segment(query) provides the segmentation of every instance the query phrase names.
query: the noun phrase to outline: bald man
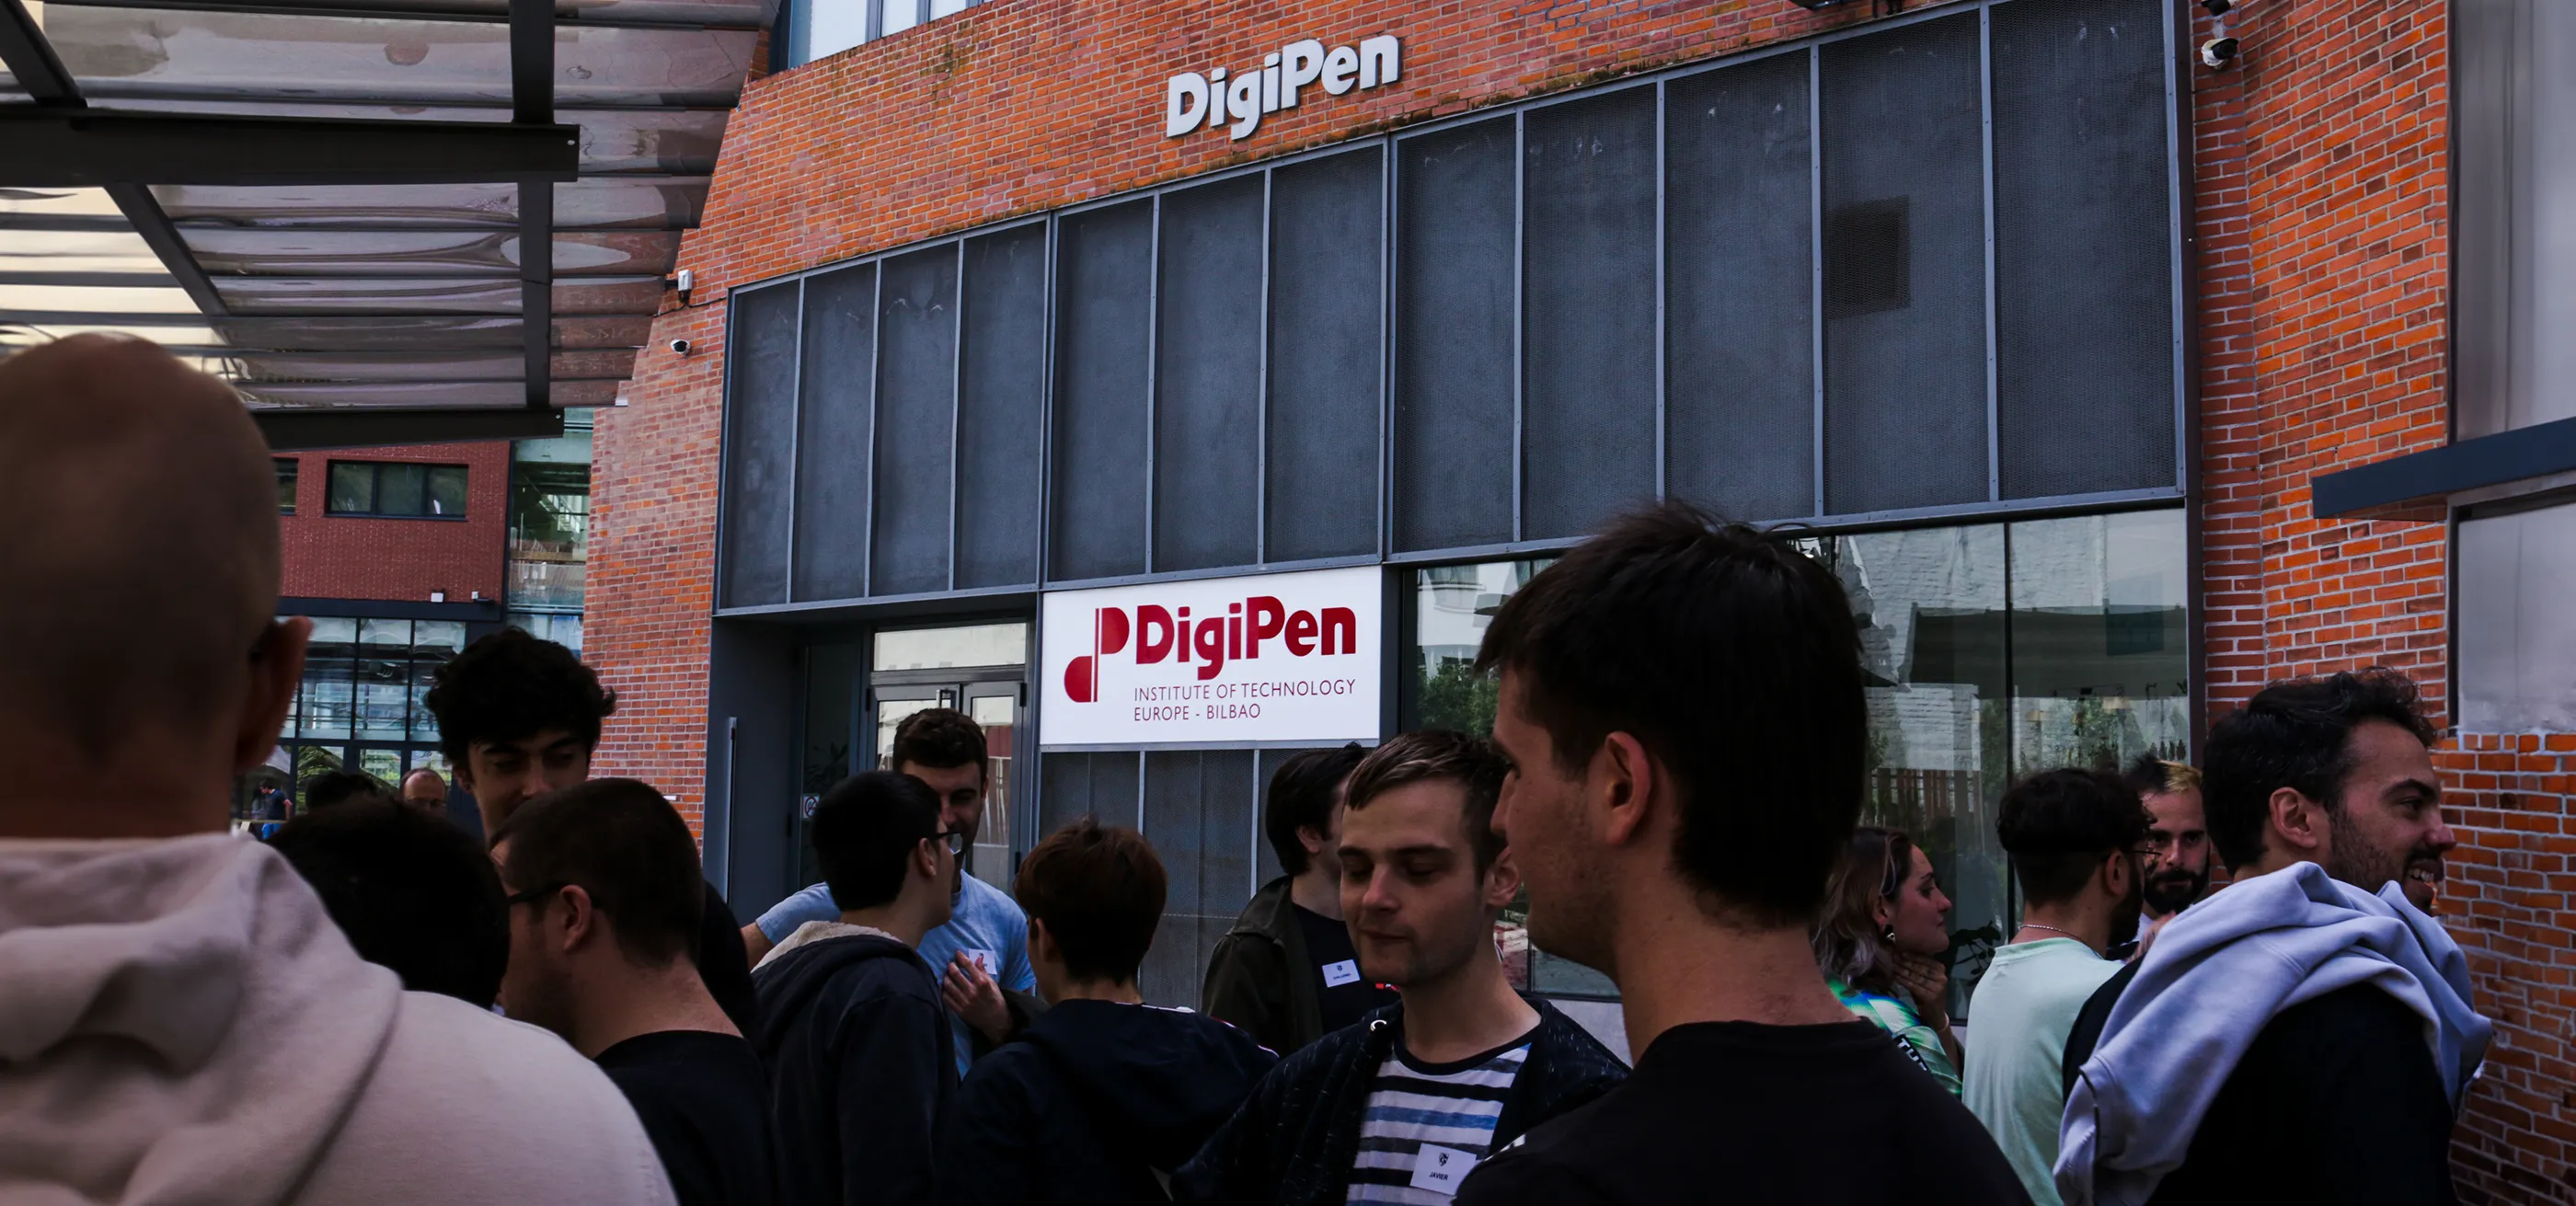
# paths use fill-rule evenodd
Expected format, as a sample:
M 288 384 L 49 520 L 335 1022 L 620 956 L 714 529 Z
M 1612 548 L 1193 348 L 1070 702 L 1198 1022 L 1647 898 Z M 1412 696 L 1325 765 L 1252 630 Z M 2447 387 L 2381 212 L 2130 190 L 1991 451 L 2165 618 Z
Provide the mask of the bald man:
M 233 391 L 145 342 L 82 335 L 0 359 L 0 637 L 0 1045 L 0 1183 L 36 1200 L 427 1203 L 561 1201 L 670 1202 L 670 1187 L 636 1117 L 604 1074 L 552 1035 L 443 996 L 403 991 L 394 972 L 361 961 L 295 872 L 267 847 L 227 835 L 230 783 L 268 758 L 301 673 L 310 622 L 275 619 L 281 551 L 268 449 Z
M 403 779 L 400 788 L 400 800 L 402 804 L 443 817 L 447 809 L 447 785 L 437 770 L 426 767 L 412 769 Z

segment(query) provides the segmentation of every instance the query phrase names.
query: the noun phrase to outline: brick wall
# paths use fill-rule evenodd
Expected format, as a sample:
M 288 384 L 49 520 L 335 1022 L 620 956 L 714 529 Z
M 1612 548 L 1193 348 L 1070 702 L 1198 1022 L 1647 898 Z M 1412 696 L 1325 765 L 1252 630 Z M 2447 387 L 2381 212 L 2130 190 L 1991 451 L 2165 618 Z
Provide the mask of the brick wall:
M 284 595 L 293 596 L 427 602 L 433 591 L 445 591 L 450 602 L 467 601 L 478 590 L 486 600 L 501 598 L 504 586 L 510 444 L 504 442 L 283 453 L 280 459 L 299 460 L 296 513 L 281 518 L 284 559 Z M 407 461 L 468 466 L 468 497 L 464 520 L 369 518 L 326 514 L 328 465 L 334 461 Z

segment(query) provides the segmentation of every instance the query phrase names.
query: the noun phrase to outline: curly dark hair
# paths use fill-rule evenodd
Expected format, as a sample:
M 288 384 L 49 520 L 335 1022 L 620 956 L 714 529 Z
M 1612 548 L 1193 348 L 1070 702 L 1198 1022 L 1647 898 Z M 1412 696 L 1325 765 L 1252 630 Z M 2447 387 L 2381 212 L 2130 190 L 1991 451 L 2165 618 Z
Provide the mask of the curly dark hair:
M 2260 860 L 2272 794 L 2285 786 L 2335 812 L 2342 807 L 2342 788 L 2352 769 L 2349 738 L 2358 725 L 2374 719 L 2397 725 L 2429 748 L 2440 736 L 2424 713 L 2416 684 L 2401 672 L 2383 666 L 2321 678 L 2274 683 L 2212 726 L 2205 748 L 2202 771 L 2207 829 L 2221 859 L 2232 871 Z
M 908 716 L 898 725 L 886 769 L 899 769 L 907 764 L 943 770 L 974 764 L 981 774 L 989 774 L 987 741 L 981 726 L 964 713 L 952 708 L 929 708 Z
M 505 627 L 473 641 L 458 656 L 439 667 L 424 702 L 439 724 L 441 749 L 454 764 L 465 764 L 475 743 L 519 741 L 550 729 L 566 729 L 587 747 L 596 747 L 604 719 L 615 712 L 616 696 L 567 647 L 513 627 Z

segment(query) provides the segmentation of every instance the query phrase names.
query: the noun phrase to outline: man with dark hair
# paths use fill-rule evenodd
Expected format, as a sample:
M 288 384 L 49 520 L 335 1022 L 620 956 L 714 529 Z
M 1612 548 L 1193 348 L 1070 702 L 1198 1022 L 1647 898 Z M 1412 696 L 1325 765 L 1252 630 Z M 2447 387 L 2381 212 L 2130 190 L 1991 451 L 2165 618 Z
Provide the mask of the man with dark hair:
M 1027 954 L 1026 918 L 1008 894 L 968 873 L 962 858 L 954 875 L 951 918 L 922 937 L 918 952 L 943 974 L 943 995 L 953 1014 L 953 1045 L 958 1074 L 964 1076 L 979 1047 L 1005 1042 L 1021 1023 L 1006 1003 L 1003 989 L 1025 994 L 1036 987 Z M 933 708 L 912 714 L 898 725 L 889 760 L 892 770 L 921 780 L 939 796 L 947 828 L 963 834 L 963 850 L 972 852 L 983 816 L 989 757 L 982 728 L 957 709 Z M 805 924 L 836 921 L 841 913 L 826 883 L 818 883 L 786 898 L 740 932 L 753 966 Z
M 1265 1046 L 1285 1056 L 1395 1000 L 1394 993 L 1358 973 L 1356 957 L 1341 911 L 1338 836 L 1344 812 L 1343 785 L 1367 752 L 1353 742 L 1338 749 L 1304 751 L 1285 760 L 1272 777 L 1262 819 L 1263 831 L 1285 873 L 1261 887 L 1211 954 L 1200 1001 L 1205 1012 L 1245 1030 Z
M 604 720 L 615 711 L 616 697 L 567 647 L 507 626 L 477 639 L 438 669 L 424 702 L 438 722 L 441 742 L 459 786 L 474 797 L 483 836 L 496 833 L 520 804 L 543 792 L 566 790 L 587 781 Z M 712 884 L 702 879 L 702 918 L 693 960 L 707 987 L 741 1033 L 756 1040 L 758 1024 L 746 959 L 735 919 Z
M 1021 1035 L 979 1063 L 964 1081 L 939 1150 L 943 1198 L 957 1206 L 1090 1206 L 1104 1202 L 1156 1206 L 1169 1201 L 1168 1178 L 1230 1117 L 1276 1058 L 1241 1031 L 1197 1013 L 1145 1004 L 1136 986 L 1136 972 L 1152 943 L 1166 899 L 1166 874 L 1150 843 L 1132 829 L 1105 827 L 1086 815 L 1058 830 L 1025 856 L 1015 891 L 1029 917 L 1031 961 L 1048 1008 Z
M 2136 794 L 2120 777 L 2102 771 L 2062 769 L 2040 772 L 2013 785 L 2002 797 L 1996 826 L 2025 900 L 2024 921 L 2010 943 L 1998 949 L 1973 994 L 1976 1048 L 1964 1071 L 1963 1102 L 1990 1132 L 2037 1205 L 2057 1206 L 2054 1173 L 2063 1103 L 2062 1059 L 2066 1041 L 2085 1000 L 2122 966 L 2107 953 L 2129 942 L 2138 927 L 2142 879 L 2138 852 L 2151 820 Z
M 1490 822 L 1508 765 L 1487 741 L 1460 733 L 1433 730 L 1394 737 L 1364 759 L 1350 776 L 1339 846 L 1344 909 L 1363 976 L 1401 989 L 1399 1001 L 1369 1013 L 1363 1024 L 1334 1031 L 1282 1062 L 1182 1174 L 1183 1196 L 1203 1202 L 1297 1204 L 1445 1201 L 1479 1162 L 1529 1129 L 1597 1098 L 1620 1081 L 1625 1069 L 1598 1041 L 1542 1000 L 1517 995 L 1503 971 L 1494 936 L 1494 922 L 1519 889 L 1518 873 Z
M 2209 832 L 2233 882 L 2168 923 L 2143 956 L 2088 999 L 2063 1056 L 2069 1082 L 2055 1179 L 2067 1203 L 2452 1203 L 2449 1139 L 2461 1099 L 2481 1063 L 2493 1026 L 2475 1011 L 2464 956 L 2442 927 L 2407 899 L 2407 883 L 2439 884 L 2442 857 L 2454 845 L 2428 749 L 2438 738 L 2409 679 L 2392 669 L 2379 668 L 2271 685 L 2211 727 L 2203 762 Z
M 362 798 L 301 816 L 282 827 L 269 843 L 308 883 L 361 958 L 396 971 L 407 990 L 444 994 L 487 1009 L 493 1006 L 510 952 L 502 887 L 478 842 L 450 824 L 382 799 Z
M 504 1004 L 512 1016 L 555 1032 L 608 1073 L 632 1104 L 660 1156 L 682 1206 L 764 1206 L 775 1199 L 767 1087 L 759 1058 L 710 995 L 692 963 L 703 907 L 697 843 L 687 824 L 656 789 L 633 779 L 603 779 L 538 797 L 512 812 L 494 835 L 491 857 L 510 893 L 511 924 Z
M 798 1203 L 923 1203 L 934 1199 L 934 1137 L 959 1080 L 948 1047 L 949 1025 L 936 974 L 917 951 L 924 935 L 948 920 L 955 864 L 965 844 L 963 832 L 946 828 L 940 799 L 918 778 L 889 771 L 870 771 L 843 781 L 820 799 L 806 832 L 840 912 L 836 921 L 807 923 L 778 945 L 754 975 L 762 1019 L 761 1059 L 770 1074 L 781 1200 Z
M 394 802 L 393 796 L 382 783 L 369 774 L 347 771 L 330 771 L 305 780 L 302 791 L 307 813 L 314 812 L 361 800 L 388 803 Z
M 1782 542 L 1674 502 L 1623 517 L 1540 573 L 1504 604 L 1488 629 L 1478 665 L 1501 672 L 1495 737 L 1514 767 L 1494 820 L 1526 879 L 1532 943 L 1600 970 L 1617 983 L 1636 1070 L 1627 1084 L 1478 1168 L 1460 1201 L 1644 1203 L 1698 1199 L 1716 1182 L 1741 1200 L 1813 1203 L 2012 1203 L 2026 1196 L 1977 1121 L 1877 1029 L 1852 1018 L 1818 971 L 1807 932 L 1860 813 L 1868 739 L 1858 636 L 1847 598 L 1831 571 Z
M 2206 823 L 2200 771 L 2185 763 L 2163 760 L 2150 753 L 2141 755 L 2122 772 L 2122 780 L 2139 795 L 2152 818 L 2145 845 L 2142 940 L 2149 940 L 2165 922 L 2207 894 L 2211 877 L 2211 847 Z

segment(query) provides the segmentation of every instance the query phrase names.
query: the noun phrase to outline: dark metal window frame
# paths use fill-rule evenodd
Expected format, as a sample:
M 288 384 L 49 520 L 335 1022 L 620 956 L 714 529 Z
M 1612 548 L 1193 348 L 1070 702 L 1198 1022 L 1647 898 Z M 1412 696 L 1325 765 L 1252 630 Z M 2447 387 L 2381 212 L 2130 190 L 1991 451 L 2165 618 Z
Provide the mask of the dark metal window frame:
M 454 463 L 399 460 L 346 460 L 335 458 L 328 462 L 325 479 L 325 514 L 332 517 L 365 518 L 459 522 L 469 518 L 471 469 L 468 465 Z M 417 467 L 423 469 L 420 513 L 382 511 L 382 475 L 386 466 Z M 342 467 L 367 468 L 370 476 L 370 510 L 341 510 L 332 505 L 331 479 Z M 469 500 L 469 506 L 452 514 L 429 512 L 432 474 L 441 469 L 454 469 L 459 475 Z

